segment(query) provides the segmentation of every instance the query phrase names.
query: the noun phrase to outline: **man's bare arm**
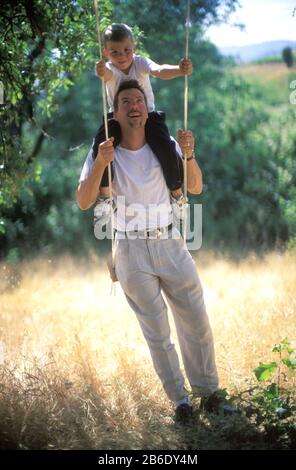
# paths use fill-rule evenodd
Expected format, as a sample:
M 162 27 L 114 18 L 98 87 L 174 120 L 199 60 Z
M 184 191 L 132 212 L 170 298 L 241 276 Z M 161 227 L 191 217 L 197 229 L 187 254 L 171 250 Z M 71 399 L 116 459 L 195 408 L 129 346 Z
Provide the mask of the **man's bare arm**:
M 182 152 L 183 158 L 186 159 L 187 171 L 187 187 L 188 191 L 192 194 L 200 194 L 202 191 L 202 172 L 194 158 L 190 158 L 193 156 L 195 140 L 191 131 L 184 131 L 180 128 L 178 131 L 178 142 Z
M 113 137 L 104 142 L 100 144 L 98 154 L 95 160 L 89 175 L 88 175 L 87 179 L 79 184 L 76 194 L 76 198 L 78 206 L 81 210 L 86 210 L 92 206 L 95 202 L 98 194 L 103 174 L 106 168 L 110 162 L 114 159 L 115 153 L 113 145 Z
M 195 159 L 194 159 L 187 162 L 187 187 L 188 191 L 192 194 L 200 194 L 202 191 L 203 186 L 202 179 L 202 172 Z

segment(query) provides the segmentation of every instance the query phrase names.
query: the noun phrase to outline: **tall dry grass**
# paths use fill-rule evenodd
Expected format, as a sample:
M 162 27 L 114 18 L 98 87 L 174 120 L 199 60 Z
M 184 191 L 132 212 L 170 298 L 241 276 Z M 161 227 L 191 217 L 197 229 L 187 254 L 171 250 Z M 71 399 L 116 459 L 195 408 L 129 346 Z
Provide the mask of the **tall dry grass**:
M 244 416 L 224 418 L 196 415 L 196 425 L 185 429 L 176 428 L 173 421 L 173 405 L 169 403 L 152 366 L 148 349 L 134 315 L 128 306 L 121 288 L 116 285 L 116 296 L 110 296 L 110 283 L 104 261 L 94 255 L 90 261 L 84 262 L 66 257 L 51 260 L 39 259 L 12 267 L 4 264 L 0 265 L 1 280 L 0 317 L 0 449 L 152 449 L 263 448 L 267 445 L 260 432 Z M 238 263 L 203 255 L 197 258 L 197 266 L 204 288 L 206 302 L 214 334 L 218 368 L 222 387 L 234 393 L 249 387 L 254 377 L 253 370 L 259 362 L 272 359 L 271 348 L 286 336 L 292 341 L 296 339 L 296 262 L 296 255 L 272 253 L 260 260 L 253 257 Z M 173 323 L 172 334 L 176 338 Z

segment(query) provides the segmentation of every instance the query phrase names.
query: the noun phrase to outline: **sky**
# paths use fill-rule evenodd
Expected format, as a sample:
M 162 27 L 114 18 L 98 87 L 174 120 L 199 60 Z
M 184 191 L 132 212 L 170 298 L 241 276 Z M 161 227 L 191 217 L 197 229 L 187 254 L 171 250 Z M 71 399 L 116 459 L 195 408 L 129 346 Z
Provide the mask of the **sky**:
M 229 18 L 231 23 L 241 22 L 245 24 L 245 31 L 241 31 L 237 28 L 224 24 L 220 26 L 212 26 L 207 30 L 206 35 L 211 41 L 219 47 L 234 46 L 241 46 L 275 40 L 296 40 L 296 0 L 239 0 L 241 7 Z

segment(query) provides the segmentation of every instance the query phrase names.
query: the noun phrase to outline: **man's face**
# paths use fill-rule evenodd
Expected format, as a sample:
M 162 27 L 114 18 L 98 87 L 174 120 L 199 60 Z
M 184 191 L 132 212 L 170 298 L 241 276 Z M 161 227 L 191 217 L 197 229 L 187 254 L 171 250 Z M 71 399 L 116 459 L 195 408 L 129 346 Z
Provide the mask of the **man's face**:
M 124 72 L 128 72 L 131 66 L 133 61 L 133 57 L 135 46 L 133 42 L 130 38 L 127 38 L 119 42 L 113 41 L 107 41 L 106 45 L 106 49 L 104 51 L 104 55 L 107 56 L 114 66 L 115 66 L 120 70 Z
M 132 129 L 139 128 L 143 128 L 145 124 L 148 117 L 148 112 L 147 107 L 143 93 L 139 90 L 135 88 L 131 88 L 120 92 L 118 98 L 118 109 L 114 113 L 114 117 L 119 123 L 122 129 L 128 128 Z

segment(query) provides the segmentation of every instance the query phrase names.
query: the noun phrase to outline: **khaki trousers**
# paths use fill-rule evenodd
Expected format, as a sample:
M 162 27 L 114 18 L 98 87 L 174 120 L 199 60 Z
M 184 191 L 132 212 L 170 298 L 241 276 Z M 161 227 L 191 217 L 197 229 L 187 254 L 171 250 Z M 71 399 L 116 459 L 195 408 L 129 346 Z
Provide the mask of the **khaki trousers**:
M 149 347 L 155 369 L 169 398 L 175 402 L 189 394 L 184 388 L 184 377 L 181 372 L 179 361 L 174 345 L 171 340 L 167 308 L 163 297 L 164 293 L 173 314 L 185 371 L 193 392 L 200 396 L 208 395 L 218 389 L 218 377 L 215 362 L 215 356 L 212 333 L 205 307 L 202 288 L 195 264 L 188 250 L 184 248 L 183 238 L 155 239 L 120 239 L 116 238 L 115 270 L 128 302 L 135 313 Z

